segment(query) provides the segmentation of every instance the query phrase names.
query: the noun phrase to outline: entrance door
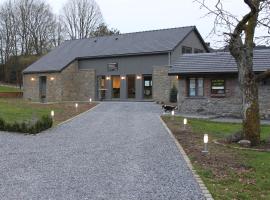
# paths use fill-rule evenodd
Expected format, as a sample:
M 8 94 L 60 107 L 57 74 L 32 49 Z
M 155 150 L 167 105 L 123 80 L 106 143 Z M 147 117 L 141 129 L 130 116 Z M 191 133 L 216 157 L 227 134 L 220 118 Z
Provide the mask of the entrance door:
M 145 75 L 143 78 L 143 85 L 144 95 L 144 99 L 152 99 L 152 76 L 150 75 Z
M 105 95 L 107 90 L 106 88 L 105 81 L 105 76 L 98 76 L 97 79 L 97 95 L 99 100 L 101 101 L 105 99 Z
M 41 101 L 41 102 L 45 102 L 46 100 L 46 89 L 47 77 L 45 76 L 40 76 L 39 79 L 39 94 Z
M 136 88 L 135 86 L 136 82 L 135 84 L 136 78 L 135 80 L 135 75 L 127 75 L 127 88 L 128 98 L 133 98 L 131 99 L 135 98 L 136 94 Z
M 112 76 L 112 98 L 115 98 L 113 99 L 118 98 L 116 99 L 120 98 L 120 83 L 121 85 L 120 81 L 121 83 L 120 78 L 120 76 Z

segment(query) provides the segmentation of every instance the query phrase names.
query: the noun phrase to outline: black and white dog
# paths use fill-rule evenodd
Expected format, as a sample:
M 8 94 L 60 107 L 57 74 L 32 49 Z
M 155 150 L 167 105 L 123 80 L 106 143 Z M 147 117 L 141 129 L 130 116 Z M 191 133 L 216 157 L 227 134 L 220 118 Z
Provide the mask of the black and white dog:
M 172 112 L 173 110 L 177 110 L 177 106 L 175 106 L 163 104 L 162 107 L 162 108 L 164 111 L 165 112 Z

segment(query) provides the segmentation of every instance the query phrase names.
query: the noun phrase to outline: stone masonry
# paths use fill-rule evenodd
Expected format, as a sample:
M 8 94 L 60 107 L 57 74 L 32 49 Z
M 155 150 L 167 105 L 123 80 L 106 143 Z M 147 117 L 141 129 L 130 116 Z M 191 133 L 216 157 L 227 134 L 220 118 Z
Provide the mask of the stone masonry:
M 211 77 L 204 78 L 204 97 L 188 97 L 187 79 L 182 77 L 179 81 L 178 106 L 181 113 L 189 114 L 210 115 L 214 115 L 222 117 L 237 117 L 237 118 L 242 116 L 242 101 L 241 94 L 237 78 L 233 76 L 225 79 L 225 86 L 226 92 L 225 96 L 221 97 L 211 96 Z M 259 88 L 259 94 L 261 114 L 262 118 L 270 118 L 270 87 L 265 85 L 264 86 L 260 85 Z
M 174 84 L 178 89 L 177 80 L 177 76 L 168 76 L 168 72 L 169 68 L 168 66 L 164 66 L 162 67 L 154 67 L 153 70 L 153 99 L 156 101 L 167 103 L 169 102 L 170 90 L 173 86 Z
M 46 93 L 46 102 L 73 101 L 87 101 L 91 98 L 95 99 L 95 70 L 89 69 L 91 70 L 79 70 L 78 67 L 77 61 L 75 61 L 59 73 L 46 73 L 28 74 L 24 74 L 23 78 L 24 86 L 24 98 L 36 102 L 40 102 L 39 87 L 39 76 L 47 76 Z

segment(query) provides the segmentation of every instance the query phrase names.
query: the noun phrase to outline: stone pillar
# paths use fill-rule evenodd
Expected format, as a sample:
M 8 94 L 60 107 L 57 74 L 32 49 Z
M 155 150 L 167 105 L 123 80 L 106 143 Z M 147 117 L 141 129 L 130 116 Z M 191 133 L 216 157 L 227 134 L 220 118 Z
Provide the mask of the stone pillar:
M 111 76 L 107 76 L 106 79 L 106 90 L 107 88 L 106 92 L 105 96 L 107 96 L 104 98 L 108 99 L 112 99 L 112 83 Z M 110 79 L 107 79 L 108 78 Z
M 153 99 L 156 101 L 165 102 L 169 102 L 169 97 L 171 86 L 171 79 L 168 75 L 168 73 L 169 67 L 165 66 L 161 67 L 154 67 L 153 70 Z
M 142 100 L 143 98 L 142 93 L 143 95 L 142 88 L 142 84 L 143 80 L 141 79 L 143 79 L 141 75 L 140 75 L 136 77 L 136 100 Z
M 126 100 L 127 98 L 127 87 L 126 76 L 122 75 L 121 77 L 120 92 L 120 99 L 122 100 Z

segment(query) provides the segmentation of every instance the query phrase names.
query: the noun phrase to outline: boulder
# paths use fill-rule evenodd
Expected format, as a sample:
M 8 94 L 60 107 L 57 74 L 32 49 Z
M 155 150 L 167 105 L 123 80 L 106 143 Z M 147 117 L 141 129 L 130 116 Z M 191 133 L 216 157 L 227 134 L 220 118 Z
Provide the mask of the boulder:
M 237 143 L 242 147 L 250 147 L 251 146 L 251 142 L 248 140 L 241 140 Z

